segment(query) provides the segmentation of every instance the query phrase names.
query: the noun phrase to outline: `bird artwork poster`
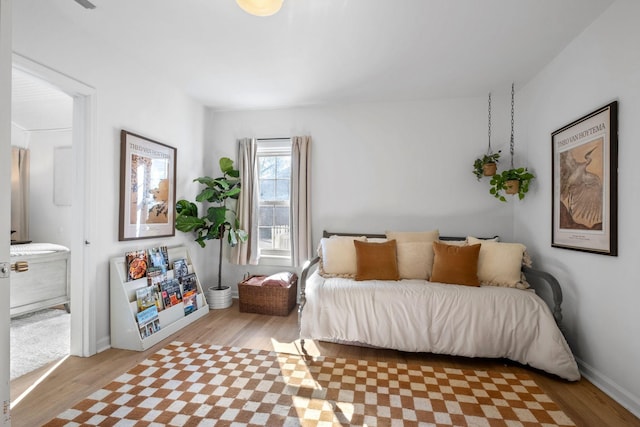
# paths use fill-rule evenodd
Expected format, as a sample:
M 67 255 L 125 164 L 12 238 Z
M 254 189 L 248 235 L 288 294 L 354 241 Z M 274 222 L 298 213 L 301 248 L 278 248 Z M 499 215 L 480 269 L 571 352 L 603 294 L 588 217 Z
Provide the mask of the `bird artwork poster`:
M 552 133 L 553 155 L 553 219 L 552 246 L 617 256 L 617 102 L 614 102 Z

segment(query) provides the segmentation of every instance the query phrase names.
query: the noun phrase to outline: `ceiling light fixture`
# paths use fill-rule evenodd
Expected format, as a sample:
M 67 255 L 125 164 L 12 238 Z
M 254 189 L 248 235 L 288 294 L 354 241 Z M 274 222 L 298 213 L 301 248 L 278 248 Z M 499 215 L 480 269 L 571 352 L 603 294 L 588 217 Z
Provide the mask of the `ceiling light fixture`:
M 246 12 L 252 15 L 259 16 L 270 16 L 276 13 L 280 10 L 282 6 L 283 0 L 236 0 L 237 4 Z
M 87 0 L 75 0 L 77 3 L 81 5 L 87 9 L 95 9 L 96 6 L 94 4 Z

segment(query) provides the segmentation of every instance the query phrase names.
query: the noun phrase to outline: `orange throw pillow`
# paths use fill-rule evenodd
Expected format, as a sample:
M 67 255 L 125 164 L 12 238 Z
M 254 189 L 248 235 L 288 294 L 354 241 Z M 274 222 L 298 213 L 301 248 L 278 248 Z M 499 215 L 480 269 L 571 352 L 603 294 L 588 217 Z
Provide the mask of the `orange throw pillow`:
M 397 252 L 396 241 L 392 240 L 382 243 L 373 243 L 354 240 L 356 255 L 357 270 L 355 278 L 356 281 L 369 280 L 399 280 L 399 273 L 397 261 Z
M 462 246 L 448 245 L 443 243 L 433 242 L 434 254 L 434 262 L 430 281 L 435 282 L 473 286 L 481 286 L 477 274 L 478 268 L 478 261 L 481 244 L 477 244 L 468 246 Z

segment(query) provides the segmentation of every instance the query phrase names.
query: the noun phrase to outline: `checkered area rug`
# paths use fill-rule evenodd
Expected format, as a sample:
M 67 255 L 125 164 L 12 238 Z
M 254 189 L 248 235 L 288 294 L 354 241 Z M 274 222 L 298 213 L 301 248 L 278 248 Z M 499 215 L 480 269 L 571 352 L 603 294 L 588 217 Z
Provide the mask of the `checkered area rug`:
M 574 426 L 572 422 L 527 374 L 518 374 L 442 368 L 407 364 L 281 354 L 267 351 L 174 342 L 48 423 L 47 426 L 67 426 L 94 425 L 119 426 L 374 426 Z

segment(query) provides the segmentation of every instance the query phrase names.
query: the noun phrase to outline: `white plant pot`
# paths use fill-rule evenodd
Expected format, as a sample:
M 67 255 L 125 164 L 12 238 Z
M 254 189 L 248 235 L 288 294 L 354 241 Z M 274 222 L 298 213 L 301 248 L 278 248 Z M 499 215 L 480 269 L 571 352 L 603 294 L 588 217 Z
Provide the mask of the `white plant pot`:
M 232 297 L 231 288 L 228 286 L 223 286 L 220 290 L 216 287 L 208 287 L 207 300 L 210 309 L 224 309 L 230 307 L 232 304 Z

